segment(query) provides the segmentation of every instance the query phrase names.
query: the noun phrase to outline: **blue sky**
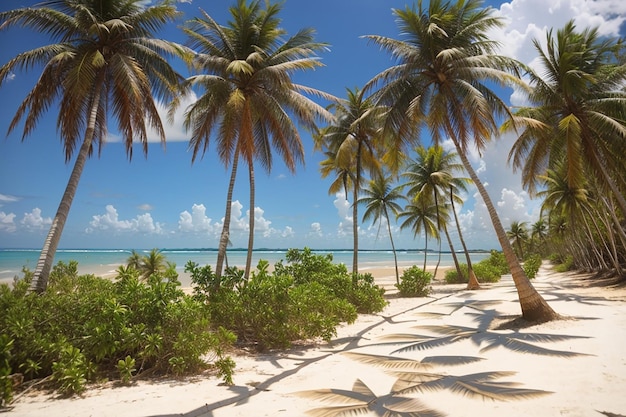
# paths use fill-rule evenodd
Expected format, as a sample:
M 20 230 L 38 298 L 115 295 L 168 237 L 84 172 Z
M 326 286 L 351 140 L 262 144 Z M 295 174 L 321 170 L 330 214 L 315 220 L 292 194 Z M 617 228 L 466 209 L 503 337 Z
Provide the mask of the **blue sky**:
M 167 126 L 168 140 L 165 150 L 158 142 L 150 143 L 147 159 L 137 147 L 130 163 L 110 122 L 110 137 L 99 158 L 95 156 L 87 162 L 60 244 L 60 248 L 188 248 L 217 247 L 224 211 L 229 172 L 210 151 L 193 165 L 179 114 L 173 125 Z M 56 131 L 56 115 L 54 107 L 41 119 L 36 130 L 22 142 L 20 127 L 6 137 L 7 128 L 18 106 L 38 78 L 37 68 L 26 72 L 17 72 L 0 87 L 0 248 L 38 248 L 42 246 L 71 171 L 73 160 L 66 164 L 62 147 Z M 305 164 L 293 175 L 276 159 L 271 174 L 257 169 L 255 248 L 350 248 L 352 244 L 351 200 L 341 195 L 328 195 L 329 179 L 322 179 L 319 173 L 320 153 L 314 153 L 310 134 L 301 132 L 306 154 Z M 391 64 L 389 57 L 359 36 L 370 34 L 400 37 L 391 8 L 404 8 L 407 2 L 394 0 L 285 0 L 281 15 L 283 27 L 291 34 L 304 27 L 315 27 L 318 41 L 330 44 L 329 51 L 320 56 L 325 67 L 296 77 L 297 82 L 343 97 L 347 88 L 361 87 L 376 74 Z M 532 65 L 536 57 L 532 44 L 532 38 L 545 39 L 545 29 L 558 28 L 572 18 L 579 27 L 598 26 L 605 35 L 623 36 L 626 4 L 623 0 L 563 0 L 556 2 L 541 0 L 515 0 L 511 2 L 487 1 L 507 22 L 506 27 L 491 35 L 503 44 L 502 52 Z M 531 200 L 521 187 L 519 177 L 505 164 L 513 136 L 494 141 L 482 156 L 473 153 L 470 158 L 496 205 L 505 228 L 513 221 L 535 222 L 538 217 L 538 202 Z M 471 188 L 462 207 L 457 208 L 469 247 L 487 249 L 498 247 L 486 210 Z M 246 247 L 249 212 L 247 171 L 242 168 L 235 187 L 231 239 L 235 247 Z M 0 31 L 0 66 L 18 53 L 49 42 L 45 37 L 22 30 Z M 201 7 L 222 25 L 227 23 L 229 1 L 187 1 L 177 3 L 186 20 L 196 15 Z M 384 227 L 379 235 L 379 224 L 360 224 L 360 247 L 366 249 L 388 249 L 390 245 Z M 402 248 L 424 248 L 424 239 L 408 230 L 402 231 L 393 223 L 396 246 Z M 184 38 L 175 24 L 160 34 L 164 38 L 184 43 Z M 0 3 L 0 10 L 32 5 L 38 1 L 14 0 Z M 513 90 L 502 90 L 502 97 L 513 104 L 519 104 Z M 182 74 L 188 75 L 186 68 L 176 63 Z

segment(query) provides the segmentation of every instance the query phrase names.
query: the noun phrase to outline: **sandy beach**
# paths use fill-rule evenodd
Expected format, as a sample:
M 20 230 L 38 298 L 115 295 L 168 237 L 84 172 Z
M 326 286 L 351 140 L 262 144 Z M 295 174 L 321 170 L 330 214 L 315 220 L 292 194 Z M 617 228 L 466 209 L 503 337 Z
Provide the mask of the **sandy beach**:
M 387 290 L 389 305 L 378 315 L 361 315 L 354 324 L 341 326 L 333 343 L 303 343 L 287 351 L 260 353 L 234 351 L 233 357 L 237 364 L 233 386 L 223 386 L 218 378 L 209 374 L 186 378 L 150 381 L 139 380 L 125 388 L 112 383 L 92 387 L 81 397 L 55 398 L 46 393 L 32 390 L 18 395 L 8 415 L 31 417 L 106 416 L 161 417 L 170 416 L 205 417 L 337 415 L 343 410 L 349 415 L 396 415 L 509 417 L 514 416 L 626 416 L 626 359 L 622 345 L 626 338 L 626 287 L 598 285 L 583 274 L 555 273 L 545 263 L 533 283 L 550 304 L 565 319 L 523 328 L 506 326 L 520 311 L 512 280 L 505 276 L 499 284 L 484 284 L 482 290 L 466 291 L 463 285 L 434 284 L 432 296 L 417 299 L 399 298 L 395 293 L 393 268 L 380 268 L 370 271 Z M 347 413 L 358 409 L 370 409 L 369 413 Z

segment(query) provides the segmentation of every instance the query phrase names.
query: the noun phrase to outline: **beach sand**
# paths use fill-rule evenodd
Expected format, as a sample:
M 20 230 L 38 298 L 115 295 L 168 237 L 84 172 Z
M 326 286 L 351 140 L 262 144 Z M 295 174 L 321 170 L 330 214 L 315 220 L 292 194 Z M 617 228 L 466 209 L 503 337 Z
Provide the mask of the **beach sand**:
M 387 410 L 430 410 L 430 415 L 498 417 L 533 416 L 626 416 L 626 358 L 623 345 L 626 340 L 626 289 L 622 286 L 595 286 L 588 276 L 570 273 L 556 273 L 544 264 L 534 282 L 535 287 L 564 319 L 528 327 L 493 329 L 495 324 L 508 322 L 521 314 L 516 293 L 510 276 L 495 284 L 484 284 L 482 290 L 466 291 L 463 285 L 445 285 L 435 282 L 431 296 L 417 299 L 397 297 L 393 267 L 369 270 L 388 291 L 389 304 L 381 314 L 361 315 L 354 324 L 341 326 L 333 343 L 304 343 L 286 351 L 259 353 L 236 351 L 232 353 L 237 365 L 233 386 L 223 386 L 218 378 L 209 374 L 181 379 L 139 380 L 129 387 L 121 387 L 111 383 L 91 388 L 81 397 L 55 398 L 44 392 L 29 391 L 18 397 L 8 415 L 59 417 L 81 416 L 148 417 L 182 416 L 195 417 L 303 416 L 318 408 L 353 405 L 370 406 L 374 411 L 364 415 L 382 415 Z M 411 392 L 392 395 L 392 387 L 399 376 L 376 364 L 381 361 L 360 362 L 356 354 L 386 356 L 407 359 L 423 367 L 420 379 L 431 383 L 407 382 Z M 414 343 L 421 340 L 438 341 L 425 350 L 411 349 L 410 338 Z M 467 394 L 474 392 L 503 398 L 493 400 Z M 331 401 L 323 401 L 331 391 L 339 395 Z M 406 335 L 391 343 L 387 337 L 398 334 Z M 437 331 L 456 332 L 456 340 Z M 341 402 L 336 400 L 350 397 L 361 398 Z

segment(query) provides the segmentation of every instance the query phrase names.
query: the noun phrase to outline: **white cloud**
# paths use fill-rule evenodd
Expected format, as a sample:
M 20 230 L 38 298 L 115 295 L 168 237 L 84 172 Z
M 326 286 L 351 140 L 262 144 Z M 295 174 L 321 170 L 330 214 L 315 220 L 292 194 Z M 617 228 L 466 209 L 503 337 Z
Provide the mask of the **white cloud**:
M 308 236 L 323 237 L 323 233 L 322 231 L 321 224 L 318 222 L 314 222 L 310 224 L 310 229 L 307 235 Z
M 0 232 L 5 232 L 12 233 L 16 231 L 17 230 L 16 226 L 14 222 L 15 217 L 16 217 L 14 213 L 7 213 L 0 211 Z
M 48 226 L 52 224 L 52 218 L 43 218 L 41 215 L 41 209 L 35 208 L 29 213 L 25 213 L 23 218 L 22 218 L 21 222 L 26 228 L 31 229 L 41 229 Z
M 351 209 L 351 204 L 346 198 L 345 193 L 341 192 L 337 192 L 333 204 L 336 208 L 340 219 L 337 232 L 339 236 L 343 237 L 352 234 L 353 220 Z
M 155 223 L 150 214 L 146 213 L 138 216 L 134 219 L 128 220 L 120 220 L 117 211 L 113 205 L 107 205 L 105 208 L 106 213 L 101 215 L 96 215 L 92 216 L 92 220 L 86 230 L 87 233 L 91 233 L 97 230 L 110 230 L 120 232 L 138 232 L 148 234 L 160 234 L 164 232 L 159 222 Z
M 206 214 L 206 207 L 202 204 L 193 204 L 191 213 L 185 210 L 180 215 L 178 225 L 178 229 L 183 232 L 207 232 L 211 233 L 219 229 L 216 224 L 214 227 L 211 223 L 211 219 Z
M 142 204 L 136 207 L 140 210 L 145 211 L 149 211 L 153 210 L 153 206 L 149 204 L 145 203 L 147 204 Z
M 16 202 L 20 200 L 20 198 L 15 196 L 3 194 L 0 194 L 0 206 L 1 208 L 4 204 L 5 203 L 11 203 Z
M 168 116 L 168 111 L 167 106 L 163 103 L 157 102 L 156 104 L 157 110 L 161 118 L 166 138 L 166 142 L 185 142 L 189 140 L 190 135 L 183 126 L 184 120 L 184 114 L 190 104 L 191 105 L 197 101 L 197 96 L 192 90 L 185 98 L 181 100 L 181 103 L 174 115 L 173 123 L 170 123 Z M 153 142 L 160 143 L 160 138 L 156 131 L 152 129 L 148 129 L 148 141 Z

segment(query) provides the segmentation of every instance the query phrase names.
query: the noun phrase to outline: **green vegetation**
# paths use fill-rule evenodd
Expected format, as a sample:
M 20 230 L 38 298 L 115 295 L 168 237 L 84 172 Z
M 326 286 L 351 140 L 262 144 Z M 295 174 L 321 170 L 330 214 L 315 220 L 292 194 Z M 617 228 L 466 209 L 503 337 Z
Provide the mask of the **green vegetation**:
M 503 274 L 510 274 L 509 268 L 503 253 L 502 252 L 491 250 L 490 257 L 472 265 L 475 274 L 479 282 L 498 282 Z M 454 269 L 447 271 L 445 275 L 445 281 L 448 283 L 468 283 L 468 269 L 467 264 L 460 264 L 460 266 L 463 276 L 459 278 L 457 271 Z
M 188 374 L 215 367 L 226 383 L 232 381 L 231 376 L 234 363 L 224 354 L 236 339 L 233 334 L 219 327 L 212 330 L 206 305 L 183 293 L 176 277 L 164 278 L 160 271 L 156 271 L 143 282 L 139 280 L 139 271 L 127 267 L 127 273 L 114 281 L 90 275 L 77 275 L 77 262 L 66 264 L 60 261 L 51 271 L 48 291 L 38 294 L 28 291 L 33 274 L 25 269 L 25 278 L 15 283 L 13 289 L 6 285 L 0 285 L 0 309 L 4 312 L 0 317 L 0 384 L 3 403 L 10 400 L 12 388 L 10 375 L 22 372 L 25 381 L 47 378 L 59 393 L 67 395 L 84 391 L 88 382 L 106 380 L 119 380 L 125 384 L 143 375 Z M 212 357 L 215 363 L 206 362 L 205 357 Z
M 187 263 L 185 270 L 190 273 L 194 287 L 194 300 L 204 303 L 210 312 L 212 327 L 221 326 L 235 332 L 240 343 L 253 344 L 259 350 L 289 347 L 294 341 L 322 338 L 328 342 L 336 333 L 336 327 L 342 322 L 352 323 L 359 313 L 371 313 L 381 311 L 387 303 L 383 297 L 384 290 L 375 285 L 370 274 L 351 276 L 343 264 L 332 264 L 332 255 L 314 255 L 309 248 L 302 250 L 290 249 L 286 255 L 286 263 L 278 262 L 270 274 L 268 262 L 261 260 L 249 278 L 245 278 L 244 272 L 236 268 L 227 268 L 223 276 L 218 277 L 209 266 L 200 267 L 194 262 Z
M 401 296 L 408 297 L 424 297 L 428 295 L 431 289 L 430 286 L 433 276 L 431 273 L 414 265 L 404 271 L 400 279 L 400 283 L 396 284 Z

